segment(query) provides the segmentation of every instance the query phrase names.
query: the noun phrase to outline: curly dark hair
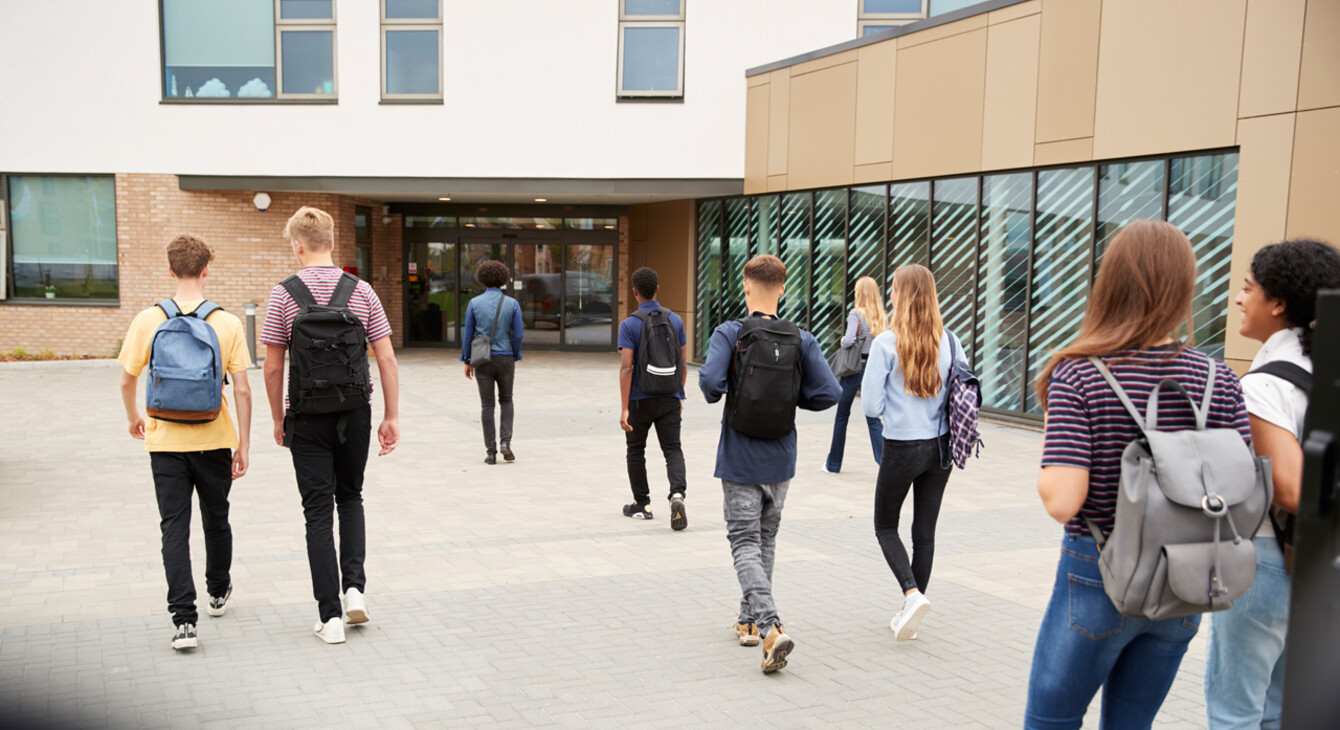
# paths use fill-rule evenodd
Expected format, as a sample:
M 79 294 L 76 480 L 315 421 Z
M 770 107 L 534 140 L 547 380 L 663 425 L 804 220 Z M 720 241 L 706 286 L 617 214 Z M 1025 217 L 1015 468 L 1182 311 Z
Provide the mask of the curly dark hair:
M 650 300 L 655 299 L 659 286 L 658 275 L 656 271 L 648 267 L 641 267 L 632 273 L 631 278 L 632 283 L 636 291 L 643 299 Z
M 481 285 L 490 288 L 501 287 L 507 284 L 510 277 L 510 271 L 506 265 L 499 261 L 487 260 L 478 265 L 476 272 L 476 278 Z
M 1252 275 L 1268 297 L 1283 300 L 1285 307 L 1285 316 L 1290 325 L 1305 329 L 1300 338 L 1304 354 L 1311 356 L 1316 312 L 1316 301 L 1319 290 L 1340 288 L 1340 252 L 1327 243 L 1314 240 L 1291 240 L 1266 246 L 1256 253 L 1251 264 Z

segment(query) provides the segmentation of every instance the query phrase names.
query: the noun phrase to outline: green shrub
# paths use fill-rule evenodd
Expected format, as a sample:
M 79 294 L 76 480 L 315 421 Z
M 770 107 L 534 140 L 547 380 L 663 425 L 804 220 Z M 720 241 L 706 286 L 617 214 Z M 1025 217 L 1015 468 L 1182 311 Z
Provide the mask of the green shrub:
M 52 348 L 48 347 L 42 350 L 39 354 L 39 359 L 44 360 L 52 360 L 56 358 L 56 356 Z
M 17 359 L 23 359 L 27 357 L 27 353 L 26 348 L 21 346 L 13 348 L 11 355 Z
M 112 349 L 111 357 L 114 359 L 118 358 L 123 344 L 123 339 L 118 339 Z

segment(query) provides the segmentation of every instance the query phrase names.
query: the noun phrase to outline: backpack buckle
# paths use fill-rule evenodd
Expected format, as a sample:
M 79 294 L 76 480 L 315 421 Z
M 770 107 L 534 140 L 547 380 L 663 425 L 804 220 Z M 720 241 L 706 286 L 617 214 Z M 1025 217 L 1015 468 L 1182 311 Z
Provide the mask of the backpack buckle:
M 318 389 L 326 389 L 329 385 L 329 381 L 323 379 L 321 380 L 313 380 L 312 382 L 313 388 Z
M 1203 512 L 1208 516 L 1215 519 L 1223 517 L 1228 512 L 1228 505 L 1221 495 L 1217 493 L 1212 496 L 1208 494 L 1204 495 L 1201 503 Z
M 311 346 L 316 349 L 328 349 L 329 342 L 322 339 L 312 339 L 311 342 Z

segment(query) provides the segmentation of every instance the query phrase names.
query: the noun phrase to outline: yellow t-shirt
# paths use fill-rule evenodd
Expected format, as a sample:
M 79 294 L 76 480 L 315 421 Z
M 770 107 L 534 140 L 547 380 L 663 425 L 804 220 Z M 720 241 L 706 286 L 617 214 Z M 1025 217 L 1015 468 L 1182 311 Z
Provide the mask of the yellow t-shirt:
M 145 450 L 152 452 L 178 452 L 214 450 L 222 448 L 235 449 L 238 445 L 237 433 L 225 394 L 220 415 L 213 421 L 200 424 L 185 424 L 146 418 L 145 435 Z M 167 318 L 161 309 L 155 306 L 140 312 L 133 320 L 122 344 L 118 362 L 130 375 L 138 377 L 149 361 L 151 344 L 155 331 Z M 239 318 L 227 311 L 216 311 L 206 321 L 216 330 L 224 371 L 232 376 L 250 367 L 243 326 Z M 186 314 L 196 309 L 204 300 L 183 300 L 176 303 Z

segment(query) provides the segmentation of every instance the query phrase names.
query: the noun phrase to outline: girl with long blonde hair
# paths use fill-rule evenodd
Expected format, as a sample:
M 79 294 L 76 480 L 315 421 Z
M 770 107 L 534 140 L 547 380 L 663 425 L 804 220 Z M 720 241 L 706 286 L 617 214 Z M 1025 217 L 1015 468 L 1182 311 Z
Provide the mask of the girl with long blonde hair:
M 848 313 L 846 331 L 840 342 L 842 348 L 856 347 L 859 340 L 862 356 L 861 371 L 839 378 L 842 394 L 837 407 L 832 442 L 823 469 L 826 473 L 840 473 L 845 450 L 847 428 L 853 403 L 861 384 L 867 358 L 874 338 L 887 330 L 888 319 L 880 301 L 879 287 L 874 278 L 866 276 L 858 279 L 854 288 L 855 305 Z M 867 426 L 876 464 L 880 462 L 883 447 L 879 419 L 867 418 Z
M 935 528 L 943 495 L 951 470 L 945 457 L 949 452 L 947 423 L 941 416 L 947 392 L 944 386 L 953 358 L 967 366 L 960 341 L 943 326 L 933 274 L 926 268 L 912 263 L 898 268 L 892 280 L 890 329 L 874 339 L 862 384 L 864 412 L 869 419 L 882 419 L 883 444 L 875 495 L 874 528 L 882 552 L 904 596 L 902 607 L 889 623 L 899 642 L 915 638 L 920 623 L 931 608 L 925 596 L 933 561 Z M 899 515 L 910 490 L 913 496 L 912 549 L 911 559 L 898 533 Z

